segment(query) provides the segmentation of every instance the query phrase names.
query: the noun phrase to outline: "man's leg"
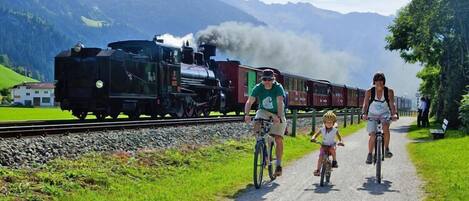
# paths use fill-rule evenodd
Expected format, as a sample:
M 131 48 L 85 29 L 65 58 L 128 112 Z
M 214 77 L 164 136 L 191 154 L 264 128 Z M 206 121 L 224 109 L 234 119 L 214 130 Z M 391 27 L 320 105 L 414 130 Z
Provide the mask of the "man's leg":
M 275 135 L 276 151 L 276 158 L 277 164 L 275 165 L 280 166 L 281 166 L 281 164 L 283 153 L 283 137 L 278 135 Z
M 282 174 L 282 168 L 281 164 L 283 156 L 283 135 L 285 132 L 287 124 L 286 122 L 286 118 L 282 116 L 281 121 L 283 122 L 279 123 L 274 123 L 273 127 L 272 125 L 271 133 L 274 134 L 276 146 L 276 157 L 277 155 L 276 164 L 277 162 L 276 167 L 275 173 L 277 176 L 281 176 Z
M 281 165 L 283 153 L 283 137 L 278 135 L 275 135 L 276 151 L 276 162 L 275 175 L 277 176 L 281 176 L 282 174 L 282 165 Z

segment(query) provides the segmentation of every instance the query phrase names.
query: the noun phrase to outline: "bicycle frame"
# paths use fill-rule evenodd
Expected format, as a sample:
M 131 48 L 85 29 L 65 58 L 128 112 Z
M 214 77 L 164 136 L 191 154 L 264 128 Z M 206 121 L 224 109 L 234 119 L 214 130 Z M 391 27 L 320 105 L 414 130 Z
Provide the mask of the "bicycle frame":
M 320 186 L 323 186 L 324 184 L 324 178 L 326 183 L 330 182 L 330 179 L 332 171 L 332 163 L 330 159 L 331 155 L 332 155 L 329 150 L 329 148 L 332 146 L 324 145 L 319 142 L 314 142 L 321 145 L 321 148 L 326 148 L 326 150 L 323 157 L 320 171 L 321 177 L 320 182 Z M 336 145 L 331 145 L 334 146 Z
M 376 167 L 376 173 L 377 183 L 381 183 L 382 176 L 381 171 L 381 165 L 384 160 L 384 133 L 382 128 L 383 126 L 382 124 L 383 120 L 389 120 L 389 118 L 382 118 L 374 119 L 376 118 L 371 118 L 371 120 L 373 120 L 377 121 L 377 127 L 375 135 L 374 154 L 375 152 L 375 154 L 373 158 L 373 163 Z
M 272 162 L 273 156 L 271 156 L 273 147 L 275 146 L 275 141 L 273 137 L 268 134 L 273 124 L 271 120 L 261 119 L 255 119 L 256 123 L 260 123 L 260 127 L 256 134 L 256 140 L 254 160 L 255 165 L 254 170 L 254 183 L 256 188 L 260 188 L 262 181 L 263 174 L 263 170 L 267 165 L 269 173 L 269 177 L 274 181 L 275 177 L 273 173 Z M 256 161 L 260 160 L 261 169 L 258 170 L 259 165 Z M 262 152 L 262 156 L 258 155 L 259 152 Z
M 382 122 L 379 120 L 378 119 L 377 132 L 375 134 L 375 154 L 377 153 L 379 145 L 381 149 L 381 153 L 384 153 L 384 133 L 382 127 Z M 382 154 L 382 159 L 380 160 L 384 160 L 384 154 Z M 374 163 L 376 163 L 376 160 L 374 160 Z

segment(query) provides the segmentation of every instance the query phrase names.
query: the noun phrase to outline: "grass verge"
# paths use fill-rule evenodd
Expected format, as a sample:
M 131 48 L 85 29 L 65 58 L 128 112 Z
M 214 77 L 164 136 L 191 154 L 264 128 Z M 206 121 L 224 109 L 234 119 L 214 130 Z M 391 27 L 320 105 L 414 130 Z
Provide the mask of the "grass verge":
M 252 155 L 254 142 L 252 140 L 231 141 L 198 148 L 187 146 L 182 148 L 166 150 L 142 150 L 133 155 L 126 152 L 112 153 L 93 153 L 85 155 L 75 160 L 57 159 L 37 169 L 14 169 L 0 168 L 0 192 L 4 195 L 3 199 L 10 200 L 113 200 L 216 200 L 235 197 L 240 193 L 252 186 Z M 285 137 L 285 145 L 284 160 L 287 164 L 319 148 L 318 145 L 310 143 L 308 135 L 299 135 L 295 137 Z M 353 133 L 364 127 L 364 123 L 357 125 L 350 126 L 339 131 L 345 136 Z
M 469 142 L 469 137 L 461 131 L 455 130 L 447 130 L 445 139 L 436 140 L 432 140 L 430 136 L 429 129 L 425 128 L 419 128 L 415 125 L 412 125 L 409 131 L 408 137 L 417 141 L 408 145 L 408 149 L 412 161 L 416 166 L 418 174 L 422 177 L 425 183 L 424 188 L 426 196 L 425 200 L 467 200 L 469 197 L 469 166 L 467 161 L 469 161 L 469 149 L 467 149 Z M 433 129 L 442 125 L 433 123 Z

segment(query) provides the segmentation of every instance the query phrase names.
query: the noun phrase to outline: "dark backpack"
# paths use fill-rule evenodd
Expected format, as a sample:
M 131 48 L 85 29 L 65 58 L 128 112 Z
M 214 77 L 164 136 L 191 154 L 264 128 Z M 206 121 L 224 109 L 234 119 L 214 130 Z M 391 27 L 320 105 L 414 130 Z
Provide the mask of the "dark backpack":
M 375 101 L 375 96 L 376 92 L 375 87 L 372 87 L 371 90 L 371 95 L 369 101 L 368 110 L 369 112 L 369 108 L 372 102 Z M 385 100 L 390 110 L 391 110 L 390 104 L 389 103 L 389 99 L 388 88 L 386 87 L 384 87 L 384 94 Z

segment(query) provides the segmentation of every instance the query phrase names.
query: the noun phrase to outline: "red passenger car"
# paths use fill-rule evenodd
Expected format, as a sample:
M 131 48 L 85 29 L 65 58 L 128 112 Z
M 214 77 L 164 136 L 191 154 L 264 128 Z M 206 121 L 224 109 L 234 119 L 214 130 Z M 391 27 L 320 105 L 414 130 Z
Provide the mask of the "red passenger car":
M 217 69 L 216 71 L 220 80 L 221 85 L 226 88 L 225 97 L 226 102 L 225 111 L 221 111 L 222 113 L 235 112 L 238 114 L 244 110 L 244 106 L 251 92 L 254 87 L 259 81 L 259 77 L 261 70 L 251 67 L 243 65 L 236 61 L 217 61 Z

